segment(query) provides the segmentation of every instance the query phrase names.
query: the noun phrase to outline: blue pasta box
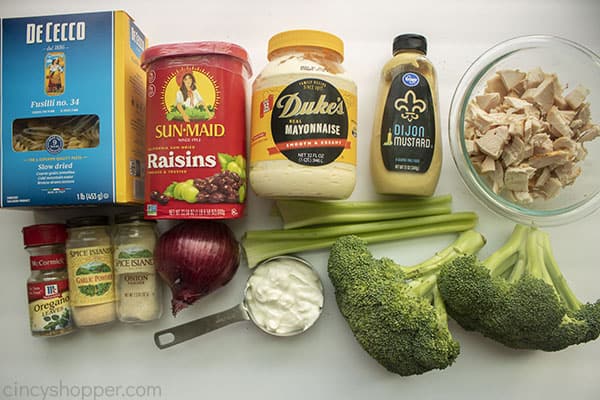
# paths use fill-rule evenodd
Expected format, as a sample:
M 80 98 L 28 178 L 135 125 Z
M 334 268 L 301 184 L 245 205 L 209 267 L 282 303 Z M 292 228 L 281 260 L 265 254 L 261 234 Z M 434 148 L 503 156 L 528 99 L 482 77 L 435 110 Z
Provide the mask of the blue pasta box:
M 140 57 L 147 44 L 146 38 L 128 14 L 123 11 L 102 12 L 3 19 L 1 23 L 1 87 L 0 206 L 5 207 L 35 207 L 101 204 L 143 204 L 145 102 L 146 78 L 140 64 Z

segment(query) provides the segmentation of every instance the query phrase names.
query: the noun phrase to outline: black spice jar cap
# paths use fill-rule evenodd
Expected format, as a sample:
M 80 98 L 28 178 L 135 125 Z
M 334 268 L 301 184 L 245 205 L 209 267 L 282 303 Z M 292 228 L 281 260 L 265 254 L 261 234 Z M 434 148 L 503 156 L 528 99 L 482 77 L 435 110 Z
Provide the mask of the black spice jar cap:
M 82 217 L 77 217 L 71 218 L 66 221 L 67 228 L 73 228 L 89 226 L 100 226 L 109 224 L 109 218 L 106 216 L 84 216 Z
M 421 35 L 412 33 L 410 34 L 404 34 L 396 36 L 393 42 L 393 55 L 402 50 L 416 50 L 422 52 L 423 54 L 427 54 L 427 41 L 425 37 Z

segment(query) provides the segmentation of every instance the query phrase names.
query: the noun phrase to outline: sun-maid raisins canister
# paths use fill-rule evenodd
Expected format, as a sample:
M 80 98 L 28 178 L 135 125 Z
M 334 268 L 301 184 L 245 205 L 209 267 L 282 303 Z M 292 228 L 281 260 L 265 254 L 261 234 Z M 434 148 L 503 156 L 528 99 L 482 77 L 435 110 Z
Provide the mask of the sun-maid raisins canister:
M 22 228 L 24 244 L 30 256 L 31 275 L 27 283 L 30 317 L 30 328 L 33 336 L 57 336 L 72 332 L 73 325 L 65 251 L 65 243 L 67 236 L 65 225 L 61 224 L 40 224 Z
M 146 140 L 145 215 L 147 219 L 219 219 L 238 218 L 243 215 L 247 187 L 246 182 L 246 90 L 251 71 L 246 51 L 237 45 L 223 42 L 195 42 L 152 46 L 142 54 L 142 65 L 147 73 Z
M 259 196 L 328 199 L 341 199 L 349 197 L 355 187 L 357 143 L 357 109 L 356 86 L 341 65 L 344 53 L 342 39 L 325 32 L 309 30 L 294 30 L 280 33 L 270 39 L 268 47 L 268 58 L 270 62 L 254 81 L 251 116 L 250 168 L 249 173 L 251 187 Z

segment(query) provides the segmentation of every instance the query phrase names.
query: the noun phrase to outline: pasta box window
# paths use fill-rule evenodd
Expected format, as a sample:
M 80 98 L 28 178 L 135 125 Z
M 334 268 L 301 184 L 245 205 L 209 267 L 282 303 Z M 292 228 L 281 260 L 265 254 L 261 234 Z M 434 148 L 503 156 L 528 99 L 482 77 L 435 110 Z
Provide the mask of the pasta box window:
M 145 156 L 144 133 L 146 78 L 140 64 L 140 57 L 147 45 L 146 37 L 124 11 L 103 12 L 2 19 L 2 39 L 1 92 L 2 102 L 0 159 L 1 165 L 0 185 L 1 189 L 0 203 L 2 207 L 32 207 L 97 204 L 127 204 L 144 203 L 143 162 Z

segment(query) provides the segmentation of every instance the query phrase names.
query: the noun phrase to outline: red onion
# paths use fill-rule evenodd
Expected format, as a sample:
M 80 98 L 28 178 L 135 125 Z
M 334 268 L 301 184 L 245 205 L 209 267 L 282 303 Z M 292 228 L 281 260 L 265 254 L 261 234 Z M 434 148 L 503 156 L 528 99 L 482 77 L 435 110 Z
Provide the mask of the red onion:
M 158 272 L 162 278 L 169 286 L 172 292 L 172 311 L 174 316 L 180 311 L 200 298 L 223 286 L 231 280 L 238 268 L 240 261 L 240 252 L 239 245 L 229 227 L 221 222 L 211 221 L 185 221 L 167 231 L 160 237 L 155 250 L 155 260 Z

